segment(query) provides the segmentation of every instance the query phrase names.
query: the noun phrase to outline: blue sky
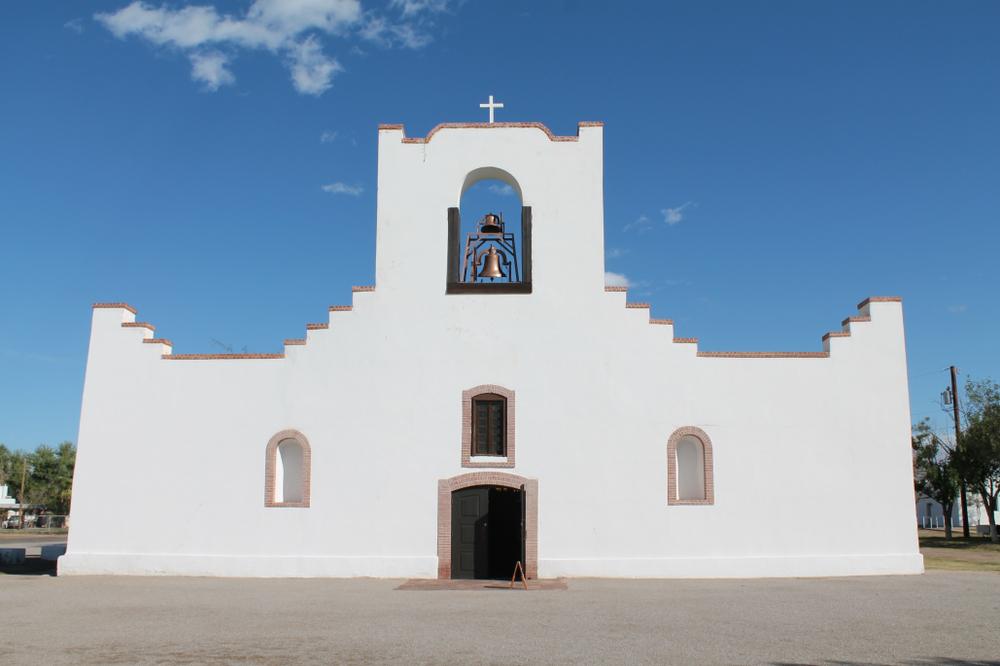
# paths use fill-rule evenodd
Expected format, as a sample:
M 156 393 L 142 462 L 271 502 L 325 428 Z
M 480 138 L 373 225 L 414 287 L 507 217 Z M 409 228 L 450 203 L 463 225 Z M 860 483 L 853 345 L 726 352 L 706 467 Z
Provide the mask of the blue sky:
M 605 122 L 606 269 L 631 283 L 629 300 L 650 301 L 652 317 L 674 319 L 677 336 L 700 338 L 700 350 L 819 351 L 823 333 L 837 329 L 867 296 L 903 296 L 913 415 L 948 422 L 936 403 L 953 363 L 967 376 L 1000 378 L 996 333 L 1000 328 L 1000 121 L 1000 4 L 993 2 L 697 2 L 480 1 L 228 0 L 212 4 L 5 0 L 0 12 L 0 392 L 0 441 L 16 449 L 76 440 L 93 302 L 127 302 L 181 353 L 221 352 L 221 347 L 280 353 L 283 339 L 303 337 L 306 323 L 326 321 L 328 305 L 350 303 L 350 286 L 374 283 L 377 123 L 403 123 L 408 136 L 423 136 L 438 123 L 485 121 L 488 94 L 504 104 L 497 121 L 540 121 L 557 134 L 575 134 L 578 121 Z

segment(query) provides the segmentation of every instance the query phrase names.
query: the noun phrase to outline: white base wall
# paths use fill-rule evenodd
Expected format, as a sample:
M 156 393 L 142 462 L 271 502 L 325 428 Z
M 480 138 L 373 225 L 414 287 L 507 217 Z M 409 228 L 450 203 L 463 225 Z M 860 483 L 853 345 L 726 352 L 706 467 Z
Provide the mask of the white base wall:
M 151 575 L 226 577 L 262 577 L 285 578 L 303 577 L 330 578 L 368 577 L 373 578 L 435 578 L 437 573 L 437 557 L 349 557 L 327 556 L 224 556 L 202 555 L 89 553 L 76 555 L 66 554 L 58 560 L 58 576 L 87 575 Z
M 435 578 L 437 573 L 437 557 L 319 557 L 205 556 L 162 554 L 139 555 L 90 553 L 85 555 L 65 555 L 58 560 L 58 574 L 62 576 L 83 575 L 152 575 L 230 577 Z M 572 559 L 539 561 L 539 577 L 544 578 L 742 578 L 817 577 L 920 574 L 924 571 L 922 554 L 894 555 L 687 558 L 645 559 Z
M 543 578 L 571 578 L 592 577 L 615 578 L 751 578 L 818 577 L 917 574 L 924 573 L 922 554 L 892 555 L 799 556 L 789 557 L 734 557 L 601 560 L 590 559 L 539 560 L 539 575 Z

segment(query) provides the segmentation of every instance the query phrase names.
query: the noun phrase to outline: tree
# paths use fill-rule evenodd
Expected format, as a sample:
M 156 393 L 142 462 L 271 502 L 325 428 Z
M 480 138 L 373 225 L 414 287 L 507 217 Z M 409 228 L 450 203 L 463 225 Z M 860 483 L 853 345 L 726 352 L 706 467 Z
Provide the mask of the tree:
M 45 445 L 39 445 L 34 452 L 26 456 L 28 465 L 34 468 L 30 478 L 31 482 L 25 485 L 25 503 L 35 506 L 43 505 L 48 513 L 68 515 L 72 491 L 72 481 L 76 452 L 75 446 L 67 441 L 60 444 L 57 450 Z
M 76 448 L 72 442 L 64 441 L 55 449 L 44 444 L 37 446 L 34 452 L 12 451 L 0 443 L 0 485 L 8 485 L 10 495 L 17 498 L 18 502 L 25 506 L 39 507 L 44 506 L 47 512 L 57 514 L 68 514 L 72 492 L 72 479 L 75 466 Z M 21 491 L 21 482 L 22 470 L 27 471 L 24 475 L 24 485 L 23 498 Z
M 911 440 L 914 453 L 915 489 L 924 496 L 941 503 L 945 518 L 945 538 L 952 539 L 952 530 L 951 517 L 955 502 L 961 490 L 961 480 L 954 461 L 954 451 L 945 444 L 932 430 L 929 417 L 914 425 Z
M 3 444 L 0 444 L 0 486 L 5 485 L 11 485 L 11 479 L 13 476 L 14 458 L 15 459 L 14 453 Z
M 977 382 L 969 378 L 966 384 L 966 427 L 956 452 L 957 470 L 968 486 L 978 493 L 986 510 L 990 526 L 991 542 L 999 543 L 995 514 L 1000 487 L 1000 385 L 988 378 Z

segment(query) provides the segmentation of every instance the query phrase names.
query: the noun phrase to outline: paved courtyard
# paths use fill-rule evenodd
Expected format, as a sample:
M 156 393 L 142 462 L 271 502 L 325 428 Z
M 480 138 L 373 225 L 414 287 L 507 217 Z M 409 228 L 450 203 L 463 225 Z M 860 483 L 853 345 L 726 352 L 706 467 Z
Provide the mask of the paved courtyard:
M 148 577 L 102 577 L 0 576 L 0 607 L 3 613 L 0 665 L 31 664 L 400 664 L 427 665 L 464 664 L 981 664 L 1000 665 L 1000 574 L 979 572 L 931 572 L 922 576 L 822 579 L 718 580 L 568 580 L 566 590 L 396 590 L 403 580 L 243 579 Z

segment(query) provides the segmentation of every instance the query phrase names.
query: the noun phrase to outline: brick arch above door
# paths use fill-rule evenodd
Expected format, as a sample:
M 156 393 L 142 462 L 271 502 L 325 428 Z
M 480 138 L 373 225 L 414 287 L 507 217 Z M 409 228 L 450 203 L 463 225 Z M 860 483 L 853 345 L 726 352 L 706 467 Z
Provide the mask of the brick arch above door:
M 526 577 L 533 579 L 537 577 L 537 552 L 538 540 L 537 536 L 538 514 L 538 480 L 504 472 L 492 471 L 478 471 L 438 480 L 438 579 L 451 579 L 452 531 L 452 493 L 456 490 L 477 486 L 499 486 L 513 488 L 525 487 L 525 556 L 526 560 L 524 564 Z

